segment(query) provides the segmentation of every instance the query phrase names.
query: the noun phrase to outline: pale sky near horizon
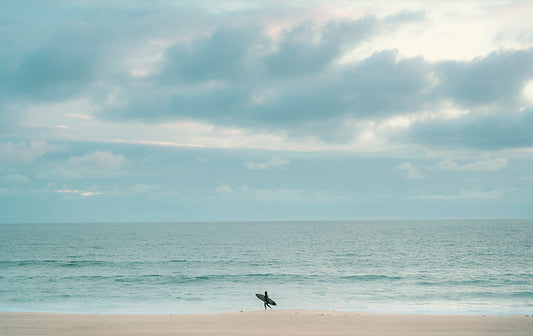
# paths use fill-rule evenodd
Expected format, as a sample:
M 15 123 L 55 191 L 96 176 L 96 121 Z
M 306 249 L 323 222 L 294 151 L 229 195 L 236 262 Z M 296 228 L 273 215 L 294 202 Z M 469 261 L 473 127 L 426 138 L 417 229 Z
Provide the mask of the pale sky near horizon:
M 533 218 L 533 2 L 497 0 L 427 1 L 22 1 L 1 2 L 0 8 L 0 223 L 39 222 L 172 221 L 350 219 L 463 218 Z

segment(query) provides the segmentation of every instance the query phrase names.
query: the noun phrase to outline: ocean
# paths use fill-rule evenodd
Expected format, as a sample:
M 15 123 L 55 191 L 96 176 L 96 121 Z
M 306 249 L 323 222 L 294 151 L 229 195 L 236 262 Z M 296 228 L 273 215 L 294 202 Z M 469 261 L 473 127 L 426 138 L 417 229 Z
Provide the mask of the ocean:
M 183 313 L 243 311 L 263 309 L 263 303 L 254 296 L 267 290 L 278 306 L 273 309 L 317 309 L 366 312 L 460 314 L 533 314 L 533 220 L 419 220 L 415 221 L 323 221 L 299 222 L 141 223 L 57 224 L 0 224 L 0 311 L 103 313 Z

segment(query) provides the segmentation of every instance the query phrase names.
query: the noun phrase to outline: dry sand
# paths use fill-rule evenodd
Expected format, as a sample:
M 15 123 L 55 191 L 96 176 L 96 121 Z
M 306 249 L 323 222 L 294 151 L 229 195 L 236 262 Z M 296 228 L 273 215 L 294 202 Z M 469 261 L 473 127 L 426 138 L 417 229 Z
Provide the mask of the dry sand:
M 356 313 L 350 312 L 293 310 L 263 311 L 205 314 L 145 315 L 108 315 L 0 312 L 0 335 L 117 335 L 234 335 L 521 335 L 533 336 L 533 315 L 498 316 L 453 315 L 424 315 Z

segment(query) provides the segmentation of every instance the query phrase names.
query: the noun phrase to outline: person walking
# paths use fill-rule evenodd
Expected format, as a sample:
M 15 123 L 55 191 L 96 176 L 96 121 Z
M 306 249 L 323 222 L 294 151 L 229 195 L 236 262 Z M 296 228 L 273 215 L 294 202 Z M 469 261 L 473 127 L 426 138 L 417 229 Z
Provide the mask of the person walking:
M 264 306 L 265 310 L 267 310 L 267 305 L 271 310 L 272 308 L 268 303 L 269 300 L 267 291 L 265 291 L 264 297 L 265 295 Z

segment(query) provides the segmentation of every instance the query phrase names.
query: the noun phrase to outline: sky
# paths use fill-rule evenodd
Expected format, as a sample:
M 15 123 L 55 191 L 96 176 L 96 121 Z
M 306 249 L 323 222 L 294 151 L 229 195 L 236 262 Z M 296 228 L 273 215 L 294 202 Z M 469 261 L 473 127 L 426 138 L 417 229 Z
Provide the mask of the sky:
M 60 1 L 1 1 L 0 12 L 0 223 L 53 222 L 226 221 L 357 219 L 514 218 L 533 218 L 533 3 L 527 0 L 339 1 Z

